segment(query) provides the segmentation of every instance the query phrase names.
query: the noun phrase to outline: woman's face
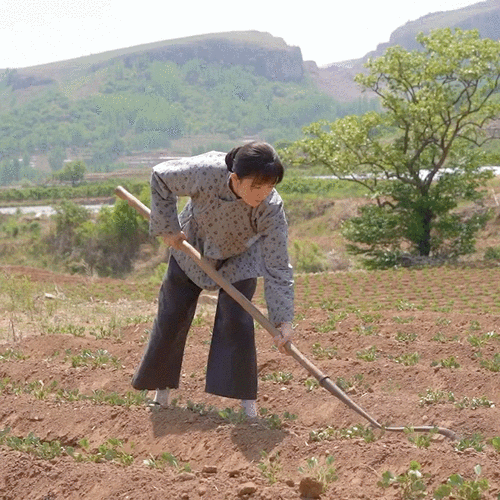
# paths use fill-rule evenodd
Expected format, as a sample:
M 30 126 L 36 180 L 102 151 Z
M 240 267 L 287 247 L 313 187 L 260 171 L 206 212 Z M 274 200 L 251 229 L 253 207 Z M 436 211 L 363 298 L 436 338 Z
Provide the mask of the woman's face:
M 275 186 L 272 184 L 264 184 L 254 185 L 254 178 L 248 177 L 241 179 L 233 172 L 231 175 L 231 181 L 232 188 L 236 195 L 240 197 L 244 202 L 252 207 L 257 207 L 271 192 Z

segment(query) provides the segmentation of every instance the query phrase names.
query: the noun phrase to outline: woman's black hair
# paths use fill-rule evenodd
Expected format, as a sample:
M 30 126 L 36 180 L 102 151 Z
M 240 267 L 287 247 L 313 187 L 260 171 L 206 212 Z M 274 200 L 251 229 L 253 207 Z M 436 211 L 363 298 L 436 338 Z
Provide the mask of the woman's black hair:
M 228 170 L 235 173 L 239 179 L 249 178 L 250 177 L 254 179 L 253 184 L 257 185 L 268 184 L 275 185 L 282 181 L 284 174 L 284 168 L 274 148 L 268 143 L 255 141 L 232 149 L 226 156 L 225 160 Z

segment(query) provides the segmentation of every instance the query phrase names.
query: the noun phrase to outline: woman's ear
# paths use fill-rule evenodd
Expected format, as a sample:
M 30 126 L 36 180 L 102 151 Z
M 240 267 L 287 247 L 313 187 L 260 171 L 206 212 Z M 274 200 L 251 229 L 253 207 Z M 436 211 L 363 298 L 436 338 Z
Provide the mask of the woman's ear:
M 239 182 L 240 184 L 239 178 L 236 173 L 234 173 L 234 172 L 230 174 L 230 177 L 231 185 L 236 194 L 239 194 L 237 193 L 239 186 Z

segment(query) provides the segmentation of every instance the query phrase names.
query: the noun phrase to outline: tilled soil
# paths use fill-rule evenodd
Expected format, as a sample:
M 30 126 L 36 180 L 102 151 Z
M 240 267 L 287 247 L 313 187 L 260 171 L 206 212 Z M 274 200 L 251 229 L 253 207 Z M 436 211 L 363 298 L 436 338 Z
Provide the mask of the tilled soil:
M 0 499 L 227 499 L 246 498 L 266 500 L 301 498 L 299 484 L 306 476 L 324 479 L 323 499 L 403 499 L 402 487 L 381 488 L 382 474 L 390 469 L 395 476 L 407 473 L 411 461 L 419 462 L 428 497 L 453 474 L 460 474 L 465 481 L 476 481 L 475 466 L 479 464 L 489 486 L 481 498 L 496 499 L 500 491 L 500 454 L 490 440 L 500 435 L 499 385 L 500 331 L 499 268 L 461 268 L 456 267 L 371 273 L 358 272 L 298 276 L 296 286 L 296 346 L 381 425 L 414 426 L 440 426 L 454 431 L 460 440 L 455 442 L 439 434 L 393 433 L 370 428 L 367 421 L 325 390 L 315 386 L 309 374 L 292 359 L 277 352 L 265 330 L 257 328 L 260 418 L 251 421 L 238 417 L 239 402 L 204 393 L 204 371 L 208 354 L 212 316 L 209 309 L 189 334 L 180 389 L 174 392 L 175 405 L 166 409 L 151 408 L 144 402 L 125 404 L 127 393 L 134 392 L 129 383 L 144 349 L 151 321 L 120 327 L 115 337 L 99 339 L 91 335 L 49 334 L 26 330 L 20 340 L 0 345 L 0 433 L 4 432 L 4 443 L 0 448 Z M 42 442 L 59 442 L 63 453 L 53 458 L 16 445 L 6 437 L 28 438 Z M 39 278 L 63 291 L 73 278 L 44 272 Z M 8 268 L 4 272 L 27 274 L 32 281 L 37 279 L 37 270 Z M 106 351 L 109 359 L 94 363 L 98 350 Z M 122 396 L 122 401 L 103 401 L 105 395 Z M 255 301 L 262 308 L 262 291 Z M 333 464 L 327 465 L 327 456 L 334 456 Z M 405 366 L 409 359 L 417 360 L 415 365 Z M 106 456 L 103 446 L 115 451 Z

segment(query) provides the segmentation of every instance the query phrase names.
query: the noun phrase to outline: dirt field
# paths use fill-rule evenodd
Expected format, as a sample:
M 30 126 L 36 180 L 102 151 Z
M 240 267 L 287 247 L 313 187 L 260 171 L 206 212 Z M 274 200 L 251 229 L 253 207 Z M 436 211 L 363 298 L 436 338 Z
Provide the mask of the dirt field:
M 407 473 L 411 460 L 420 463 L 421 483 L 428 497 L 453 474 L 459 474 L 470 491 L 479 484 L 474 469 L 478 463 L 489 487 L 479 496 L 460 496 L 456 485 L 453 498 L 500 498 L 500 439 L 500 380 L 500 268 L 435 268 L 378 272 L 347 272 L 296 277 L 296 346 L 382 425 L 437 425 L 453 430 L 460 438 L 455 443 L 440 434 L 392 433 L 371 429 L 364 419 L 322 388 L 317 388 L 308 373 L 293 360 L 276 352 L 265 330 L 257 329 L 260 419 L 247 422 L 237 414 L 238 402 L 204 394 L 204 370 L 207 358 L 213 313 L 209 298 L 204 301 L 188 339 L 181 388 L 175 392 L 175 407 L 159 410 L 148 408 L 144 395 L 132 391 L 129 381 L 140 359 L 155 308 L 154 300 L 138 296 L 135 283 L 65 276 L 26 268 L 0 268 L 0 278 L 13 289 L 21 282 L 36 296 L 27 311 L 15 311 L 15 293 L 5 294 L 0 327 L 4 339 L 0 348 L 0 491 L 1 499 L 215 499 L 300 499 L 299 485 L 304 477 L 323 478 L 325 499 L 376 499 L 423 498 L 423 491 L 403 491 L 403 482 L 387 488 L 378 485 L 386 471 L 419 479 Z M 118 320 L 109 327 L 109 310 Z M 255 304 L 264 307 L 261 290 Z M 58 300 L 70 306 L 48 306 Z

